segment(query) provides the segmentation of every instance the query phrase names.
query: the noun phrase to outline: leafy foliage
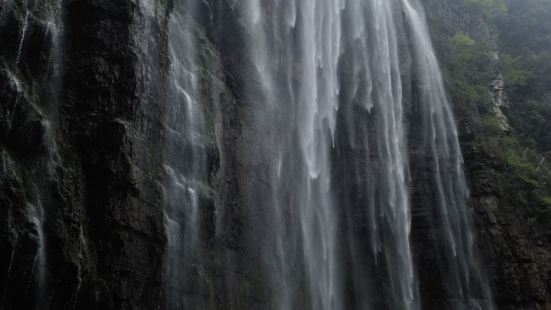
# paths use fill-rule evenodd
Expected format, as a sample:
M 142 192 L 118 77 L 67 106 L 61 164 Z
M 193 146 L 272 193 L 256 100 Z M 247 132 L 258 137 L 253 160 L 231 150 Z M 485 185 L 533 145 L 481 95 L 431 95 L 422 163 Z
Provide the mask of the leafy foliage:
M 473 47 L 474 47 L 476 42 L 468 35 L 463 32 L 457 32 L 450 40 L 453 45 L 460 49 L 469 49 Z
M 446 68 L 452 97 L 462 105 L 463 113 L 481 117 L 481 122 L 475 126 L 476 142 L 482 156 L 493 166 L 483 167 L 502 177 L 503 187 L 514 191 L 509 198 L 543 222 L 551 223 L 551 0 L 465 0 L 457 2 L 446 0 L 448 7 L 456 10 L 456 16 L 452 15 L 455 28 L 440 24 L 435 35 L 445 36 L 448 40 L 438 39 L 436 43 Z M 505 132 L 492 106 L 490 85 L 500 72 L 503 76 L 507 107 L 505 111 L 513 130 Z M 438 1 L 427 0 L 436 9 L 442 9 Z M 549 156 L 549 162 L 540 163 L 547 151 Z
M 470 6 L 475 9 L 480 10 L 488 18 L 492 19 L 500 17 L 506 15 L 508 11 L 508 7 L 505 0 L 465 0 L 466 4 Z
M 520 57 L 515 57 L 509 54 L 502 54 L 500 59 L 503 69 L 503 74 L 505 82 L 508 86 L 508 87 L 525 86 L 531 76 L 530 72 L 524 68 Z
M 482 129 L 483 133 L 481 146 L 484 148 L 486 153 L 493 154 L 499 158 L 506 165 L 505 170 L 508 176 L 518 184 L 522 184 L 523 188 L 517 189 L 531 193 L 528 195 L 541 205 L 542 208 L 536 209 L 539 212 L 551 214 L 551 167 L 542 155 L 534 151 L 535 144 L 530 141 L 530 139 L 513 133 L 505 133 L 500 129 L 498 118 L 492 115 L 487 115 L 482 118 Z
M 497 69 L 495 61 L 492 56 L 492 52 L 483 45 L 479 44 L 467 34 L 463 32 L 456 32 L 449 40 L 452 47 L 452 62 L 450 68 L 452 79 L 452 87 L 454 91 L 459 97 L 464 98 L 471 102 L 481 106 L 487 104 L 490 100 L 490 96 L 488 90 L 488 83 L 493 77 Z
M 510 102 L 509 108 L 506 112 L 514 128 L 521 133 L 537 142 L 537 149 L 541 152 L 551 152 L 551 0 L 508 0 L 509 12 L 495 21 L 496 30 L 499 34 L 499 47 L 502 52 L 501 59 L 505 81 L 505 89 Z

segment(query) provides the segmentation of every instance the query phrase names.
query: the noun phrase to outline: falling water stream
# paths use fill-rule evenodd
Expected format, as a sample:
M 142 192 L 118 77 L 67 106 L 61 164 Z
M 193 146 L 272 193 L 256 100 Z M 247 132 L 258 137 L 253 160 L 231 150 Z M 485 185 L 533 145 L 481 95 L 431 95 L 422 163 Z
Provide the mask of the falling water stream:
M 44 230 L 44 211 L 42 206 L 41 199 L 37 191 L 37 195 L 35 205 L 30 205 L 32 219 L 31 220 L 37 231 L 37 236 L 38 250 L 36 254 L 33 269 L 35 272 L 36 283 L 35 294 L 35 309 L 41 309 L 48 306 L 44 305 L 47 281 L 47 258 L 46 253 L 47 245 Z
M 442 250 L 439 254 L 446 270 L 446 284 L 451 300 L 446 306 L 450 309 L 493 309 L 491 294 L 476 254 L 472 220 L 467 208 L 467 202 L 469 194 L 463 169 L 463 159 L 459 143 L 457 129 L 453 115 L 451 105 L 446 94 L 442 76 L 432 44 L 429 32 L 422 9 L 418 8 L 409 0 L 403 0 L 403 7 L 411 29 L 413 45 L 420 86 L 422 90 L 420 95 L 424 113 L 425 138 L 432 151 L 434 180 L 436 187 L 435 207 L 445 233 Z
M 145 39 L 165 46 L 168 58 L 155 63 L 155 50 L 144 51 L 144 79 L 150 78 L 152 70 L 168 69 L 166 82 L 145 87 L 162 87 L 164 98 L 159 97 L 163 138 L 161 182 L 164 227 L 167 241 L 164 259 L 162 309 L 173 310 L 211 308 L 240 309 L 257 304 L 259 309 L 290 310 L 342 310 L 346 309 L 411 310 L 429 309 L 423 289 L 423 272 L 412 236 L 415 181 L 412 172 L 419 154 L 411 153 L 413 142 L 426 161 L 431 217 L 431 249 L 435 249 L 439 307 L 451 310 L 493 310 L 495 306 L 478 253 L 472 218 L 468 206 L 469 194 L 455 119 L 421 3 L 416 0 L 180 0 L 169 1 L 139 0 L 128 6 L 147 15 L 147 26 L 131 28 L 148 31 L 136 36 L 136 42 L 153 33 L 159 37 Z M 29 303 L 36 309 L 48 309 L 54 279 L 47 268 L 55 263 L 56 256 L 49 253 L 57 240 L 49 237 L 49 210 L 55 199 L 49 189 L 57 183 L 60 157 L 57 144 L 63 69 L 63 0 L 16 0 L 3 2 L 1 17 L 10 16 L 17 25 L 12 50 L 1 57 L 14 58 L 5 67 L 9 90 L 15 92 L 14 106 L 6 109 L 13 127 L 21 102 L 40 123 L 43 135 L 37 162 L 22 165 L 3 149 L 1 174 L 17 180 L 32 175 L 26 194 L 25 215 L 29 228 L 23 227 L 37 247 L 28 286 Z M 16 267 L 21 238 L 16 235 L 7 272 L 8 281 L 12 276 L 12 265 Z M 88 247 L 83 226 L 79 230 L 79 259 L 96 250 Z M 84 274 L 78 263 L 77 282 L 69 307 L 75 308 Z M 0 307 L 6 303 L 10 289 L 7 285 L 0 294 Z M 11 233 L 13 210 L 8 206 L 8 229 Z M 90 26 L 112 28 L 121 25 L 107 22 Z M 47 62 L 45 74 L 32 63 Z M 44 35 L 43 45 L 33 45 L 37 35 Z M 41 53 L 29 50 L 38 46 L 50 49 Z M 229 100 L 212 103 L 215 96 Z M 170 14 L 160 13 L 165 5 Z
M 207 164 L 208 134 L 205 122 L 205 104 L 201 104 L 200 66 L 199 62 L 197 34 L 194 30 L 195 25 L 190 17 L 194 10 L 194 1 L 177 1 L 169 21 L 169 53 L 171 62 L 169 78 L 168 101 L 168 109 L 165 116 L 165 123 L 168 143 L 164 153 L 165 162 L 164 167 L 166 178 L 163 195 L 165 207 L 165 227 L 167 234 L 168 249 L 165 261 L 166 291 L 165 309 L 192 309 L 197 306 L 196 300 L 201 293 L 198 285 L 199 279 L 205 271 L 200 267 L 205 260 L 205 251 L 199 242 L 202 229 L 201 218 L 201 209 L 206 207 L 205 203 L 212 191 L 209 186 Z
M 411 104 L 419 104 L 424 128 L 423 137 L 431 154 L 436 213 L 445 234 L 438 246 L 448 309 L 493 309 L 491 297 L 476 255 L 473 228 L 466 204 L 468 194 L 455 122 L 421 5 L 409 0 L 247 0 L 235 5 L 243 31 L 246 57 L 252 68 L 243 99 L 249 103 L 248 129 L 254 133 L 256 142 L 245 149 L 262 163 L 262 168 L 244 165 L 260 178 L 248 184 L 248 198 L 256 209 L 249 225 L 260 259 L 258 268 L 264 271 L 269 309 L 313 309 L 317 310 L 366 309 L 414 310 L 423 308 L 410 237 L 411 231 L 410 165 L 408 153 L 407 110 Z M 177 2 L 170 23 L 171 82 L 167 120 L 168 143 L 166 148 L 165 225 L 168 238 L 166 261 L 166 309 L 190 309 L 194 307 L 193 292 L 200 268 L 197 262 L 205 259 L 201 243 L 200 197 L 211 190 L 206 186 L 208 175 L 203 137 L 207 120 L 197 81 L 198 62 L 194 26 L 184 13 L 195 1 Z M 418 87 L 419 98 L 410 98 L 408 89 Z M 405 71 L 413 72 L 416 77 L 413 83 Z M 342 160 L 343 152 L 357 157 Z
M 15 66 L 10 74 L 15 84 L 17 93 L 14 106 L 11 113 L 12 123 L 16 116 L 19 100 L 26 100 L 30 97 L 44 98 L 44 102 L 37 102 L 35 108 L 42 119 L 40 124 L 42 128 L 42 141 L 46 156 L 35 163 L 34 172 L 40 176 L 33 179 L 28 192 L 26 210 L 29 224 L 33 227 L 36 234 L 36 253 L 32 268 L 33 279 L 29 283 L 31 299 L 34 300 L 34 309 L 44 310 L 49 308 L 47 297 L 49 276 L 48 271 L 48 237 L 46 231 L 47 211 L 45 206 L 51 198 L 48 188 L 56 177 L 56 168 L 59 161 L 55 139 L 55 135 L 58 113 L 58 104 L 62 70 L 61 36 L 63 28 L 61 14 L 62 0 L 25 0 L 17 2 L 12 1 L 5 7 L 5 14 L 9 14 L 11 9 L 21 16 L 20 34 L 15 59 Z M 28 64 L 29 58 L 28 53 L 37 53 L 36 46 L 29 47 L 26 43 L 26 35 L 40 33 L 44 35 L 42 43 L 44 50 L 38 52 L 45 55 L 45 62 L 46 72 L 39 72 L 46 77 L 37 84 L 30 87 L 19 80 L 23 75 L 33 71 L 40 60 L 32 59 L 33 64 Z M 10 161 L 14 175 L 23 175 L 18 169 L 17 165 Z M 6 171 L 6 165 L 4 161 L 4 174 Z

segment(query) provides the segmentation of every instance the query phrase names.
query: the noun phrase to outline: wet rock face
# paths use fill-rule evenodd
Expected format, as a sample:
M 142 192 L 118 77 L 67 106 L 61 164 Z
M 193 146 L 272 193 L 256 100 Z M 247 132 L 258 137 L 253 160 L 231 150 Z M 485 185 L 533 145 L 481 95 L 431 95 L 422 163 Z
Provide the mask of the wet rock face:
M 1 2 L 0 38 L 3 43 L 0 55 L 0 309 L 158 309 L 162 303 L 164 254 L 166 242 L 162 212 L 162 180 L 166 178 L 162 148 L 167 138 L 163 122 L 166 112 L 166 80 L 169 70 L 167 17 L 173 8 L 171 1 L 52 1 L 33 7 L 22 1 Z M 214 200 L 232 200 L 236 193 L 230 173 L 234 172 L 231 152 L 220 159 L 214 128 L 210 128 L 207 161 L 210 185 L 229 195 L 225 198 L 210 196 L 204 199 L 210 206 L 202 217 L 205 228 L 201 235 L 206 241 L 209 253 L 213 252 L 215 227 Z M 201 71 L 202 95 L 209 103 L 220 97 L 231 120 L 222 126 L 226 129 L 234 128 L 238 118 L 231 92 L 225 88 L 221 68 L 206 68 L 216 51 L 208 40 L 216 41 L 223 38 L 222 33 L 201 40 L 205 69 Z M 200 274 L 201 288 L 197 300 L 213 309 L 226 302 L 225 297 L 214 300 L 211 285 L 221 292 L 226 288 L 221 278 L 223 261 L 201 261 L 212 274 Z M 209 28 L 214 6 L 205 2 L 196 12 L 197 32 Z M 223 239 L 219 257 L 231 246 L 229 239 L 237 240 L 241 237 L 232 226 Z M 237 135 L 230 129 L 219 140 L 229 150 Z M 216 177 L 221 161 L 230 161 L 227 175 Z M 215 117 L 211 105 L 208 118 Z M 215 274 L 220 282 L 211 284 Z
M 512 175 L 510 170 L 497 155 L 483 147 L 484 133 L 481 129 L 481 116 L 475 104 L 459 96 L 451 90 L 450 94 L 455 105 L 455 113 L 459 126 L 460 136 L 471 193 L 471 205 L 478 232 L 479 246 L 487 267 L 498 309 L 548 309 L 551 305 L 551 228 L 548 222 L 538 217 L 534 210 L 538 208 L 538 200 L 526 190 L 523 182 Z M 442 1 L 424 0 L 435 42 L 444 68 L 450 63 L 447 39 L 460 30 L 497 51 L 495 39 L 484 20 L 467 12 L 457 1 Z
M 48 139 L 47 134 L 48 122 L 46 116 L 47 102 L 36 100 L 47 92 L 40 85 L 45 79 L 45 72 L 40 72 L 40 68 L 44 68 L 49 54 L 48 50 L 34 52 L 33 69 L 21 64 L 23 59 L 28 59 L 28 54 L 22 52 L 23 47 L 32 45 L 29 40 L 21 40 L 22 29 L 41 46 L 49 46 L 51 37 L 44 34 L 37 42 L 37 33 L 45 34 L 46 26 L 39 20 L 25 18 L 24 10 L 14 2 L 1 10 L 0 39 L 3 43 L 3 47 L 0 51 L 0 82 L 2 86 L 0 90 L 0 211 L 1 215 L 0 250 L 0 259 L 2 267 L 0 272 L 1 308 L 32 309 L 35 297 L 43 294 L 39 279 L 44 277 L 37 270 L 44 260 L 38 260 L 39 252 L 39 244 L 45 244 L 44 233 L 45 228 L 41 225 L 43 217 L 39 212 L 42 208 L 39 202 L 39 188 L 47 186 L 45 178 L 47 167 L 44 160 L 48 155 Z
M 166 66 L 165 16 L 169 5 L 159 5 L 159 16 L 148 17 L 134 1 L 41 1 L 40 5 L 33 7 L 23 1 L 11 1 L 3 5 L 0 26 L 0 39 L 7 44 L 0 50 L 0 145 L 2 166 L 0 176 L 0 207 L 2 226 L 0 233 L 0 309 L 155 309 L 160 302 L 162 260 L 165 240 L 161 213 L 158 169 L 161 155 L 158 146 L 163 140 L 161 129 L 163 71 Z M 146 53 L 154 46 L 156 53 Z M 145 87 L 153 82 L 156 87 Z
M 551 242 L 549 224 L 541 221 L 531 209 L 537 208 L 537 203 L 532 195 L 526 193 L 523 188 L 523 181 L 511 178 L 505 166 L 491 154 L 483 151 L 476 141 L 466 139 L 464 143 L 465 157 L 472 190 L 472 205 L 478 230 L 480 248 L 485 260 L 497 304 L 499 309 L 548 309 L 551 305 L 551 288 L 550 284 L 551 256 L 550 248 Z
M 166 112 L 165 99 L 168 65 L 167 18 L 173 8 L 171 1 L 151 1 L 153 10 L 139 1 L 117 0 L 93 0 L 41 1 L 44 6 L 29 8 L 24 0 L 0 1 L 0 222 L 0 309 L 159 309 L 163 298 L 163 263 L 166 240 L 163 224 L 162 180 L 166 178 L 161 147 L 167 138 L 162 122 Z M 265 165 L 261 160 L 241 151 L 256 138 L 243 134 L 252 131 L 245 122 L 251 112 L 245 101 L 245 85 L 250 79 L 238 17 L 232 1 L 204 0 L 195 11 L 197 29 L 204 34 L 201 52 L 216 55 L 217 68 L 205 68 L 201 81 L 205 98 L 217 97 L 222 120 L 213 127 L 208 146 L 209 185 L 216 193 L 204 199 L 208 208 L 201 218 L 208 260 L 200 263 L 195 276 L 199 280 L 194 299 L 206 309 L 263 309 L 270 293 L 260 271 L 256 270 L 248 243 L 256 236 L 247 235 L 247 220 L 255 207 L 245 199 L 252 178 L 262 181 L 263 176 L 248 174 L 244 165 Z M 477 114 L 472 111 L 470 104 L 454 97 L 472 195 L 472 206 L 484 256 L 500 309 L 545 309 L 550 305 L 551 275 L 550 234 L 526 212 L 529 202 L 511 194 L 518 184 L 503 179 L 504 167 L 490 154 L 483 154 L 477 144 Z M 416 184 L 412 190 L 413 225 L 412 236 L 426 309 L 441 309 L 439 274 L 433 236 L 439 232 L 431 226 L 431 189 L 427 156 L 419 144 L 410 143 L 412 181 Z M 370 154 L 367 149 L 354 149 L 348 145 L 338 145 L 334 160 L 340 169 L 336 174 L 354 172 Z M 336 190 L 338 197 L 353 211 L 361 210 L 366 182 L 372 181 L 369 175 L 357 175 L 358 182 Z M 448 23 L 445 27 L 464 27 L 453 14 L 457 6 L 444 1 L 426 0 L 429 17 Z M 435 45 L 444 52 L 450 28 L 445 28 L 442 33 L 435 32 Z M 365 242 L 368 230 L 358 225 L 350 225 L 356 242 Z M 358 292 L 346 291 L 351 304 L 363 302 Z M 363 272 L 379 276 L 380 271 L 371 271 L 367 265 Z M 347 128 L 339 123 L 338 133 L 346 135 Z M 481 33 L 488 32 L 485 26 L 474 23 Z M 205 63 L 215 62 L 208 56 L 202 55 Z M 385 302 L 375 299 L 374 308 Z M 417 121 L 411 112 L 409 123 Z M 224 205 L 225 213 L 215 209 Z

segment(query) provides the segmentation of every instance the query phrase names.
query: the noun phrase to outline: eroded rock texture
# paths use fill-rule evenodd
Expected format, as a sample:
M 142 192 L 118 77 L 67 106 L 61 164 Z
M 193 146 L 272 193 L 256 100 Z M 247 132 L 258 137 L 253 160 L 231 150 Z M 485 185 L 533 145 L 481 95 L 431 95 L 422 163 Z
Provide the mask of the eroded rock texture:
M 2 218 L 2 275 L 3 291 L 2 308 L 7 309 L 44 309 L 46 304 L 52 309 L 154 309 L 159 301 L 161 289 L 161 267 L 165 240 L 160 207 L 159 172 L 161 129 L 162 70 L 152 69 L 166 67 L 166 60 L 161 57 L 166 51 L 165 16 L 169 8 L 160 8 L 159 16 L 148 16 L 135 3 L 128 1 L 44 1 L 33 4 L 22 1 L 11 1 L 5 5 L 2 17 L 2 74 L 2 146 L 3 172 L 1 176 Z
M 107 0 L 26 1 L 14 0 L 0 3 L 0 309 L 160 309 L 165 301 L 166 283 L 163 284 L 166 244 L 163 210 L 163 183 L 167 179 L 163 149 L 168 135 L 165 123 L 170 59 L 168 24 L 176 0 L 143 1 Z M 266 221 L 253 225 L 269 228 L 271 223 L 254 208 L 264 200 L 250 192 L 252 182 L 268 187 L 261 154 L 242 151 L 258 142 L 249 121 L 252 113 L 249 104 L 252 64 L 245 56 L 243 32 L 235 1 L 203 1 L 189 13 L 201 61 L 200 84 L 210 126 L 200 147 L 206 149 L 209 175 L 200 218 L 204 260 L 195 262 L 188 272 L 197 286 L 186 288 L 184 298 L 191 299 L 198 309 L 267 309 L 271 293 L 259 265 L 259 250 L 250 245 L 259 243 L 258 236 L 247 234 L 255 217 Z M 499 309 L 548 309 L 551 305 L 551 260 L 549 223 L 541 223 L 530 212 L 530 196 L 516 194 L 520 183 L 508 177 L 503 164 L 491 154 L 481 151 L 478 127 L 481 120 L 476 108 L 452 92 L 472 195 L 472 203 L 481 251 Z M 424 309 L 440 309 L 443 298 L 434 242 L 440 228 L 430 225 L 433 217 L 428 154 L 415 141 L 416 110 L 410 106 L 407 114 L 412 133 L 410 145 L 413 219 L 412 242 Z M 445 69 L 448 38 L 456 31 L 470 32 L 491 43 L 491 36 L 483 21 L 473 18 L 466 22 L 460 4 L 425 0 L 435 43 Z M 341 223 L 354 235 L 354 242 L 364 243 L 367 227 L 357 224 L 365 219 L 360 203 L 367 199 L 362 189 L 371 176 L 358 174 L 353 185 L 336 189 L 337 200 L 350 208 L 343 211 Z M 332 160 L 337 168 L 335 177 L 348 176 L 371 155 L 368 150 L 345 144 L 336 145 Z M 366 111 L 342 110 L 338 115 L 337 133 L 345 137 L 352 130 L 371 131 L 367 128 L 347 128 L 343 122 L 350 117 L 372 118 Z M 359 293 L 348 287 L 344 292 L 350 306 L 363 302 Z M 366 263 L 365 269 L 377 277 L 381 271 Z M 375 309 L 383 303 L 381 296 L 370 301 Z M 184 148 L 181 160 L 191 155 Z M 254 174 L 248 167 L 260 167 Z M 366 252 L 359 259 L 371 259 Z M 342 254 L 345 260 L 358 259 Z
M 474 211 L 481 251 L 485 261 L 498 309 L 548 309 L 551 305 L 551 238 L 551 227 L 546 217 L 539 213 L 544 207 L 533 192 L 533 187 L 515 173 L 513 168 L 504 161 L 502 154 L 505 150 L 488 147 L 488 132 L 484 131 L 481 119 L 494 110 L 491 96 L 478 103 L 463 96 L 450 86 L 450 95 L 455 103 L 466 170 L 468 175 L 471 191 L 471 205 Z M 425 0 L 429 21 L 437 49 L 444 69 L 449 68 L 453 60 L 449 39 L 457 32 L 465 32 L 493 54 L 500 53 L 495 37 L 499 35 L 482 17 L 480 12 L 470 11 L 460 3 L 452 1 L 437 1 Z M 490 92 L 494 91 L 492 81 L 495 77 L 489 77 L 486 82 Z M 448 71 L 448 83 L 452 83 L 452 78 Z M 516 101 L 507 103 L 515 106 Z M 495 72 L 496 76 L 500 76 L 500 72 Z M 490 61 L 486 66 L 492 66 Z

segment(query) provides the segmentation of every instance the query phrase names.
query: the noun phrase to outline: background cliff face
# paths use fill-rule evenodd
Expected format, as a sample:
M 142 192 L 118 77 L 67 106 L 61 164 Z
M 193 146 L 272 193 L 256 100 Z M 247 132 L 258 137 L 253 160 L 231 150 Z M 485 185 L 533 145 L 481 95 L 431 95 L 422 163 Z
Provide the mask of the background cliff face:
M 115 309 L 153 309 L 160 299 L 161 273 L 164 240 L 158 184 L 159 144 L 163 140 L 159 120 L 161 116 L 157 98 L 162 97 L 162 71 L 150 68 L 166 66 L 162 48 L 166 45 L 163 12 L 154 17 L 146 16 L 135 3 L 124 1 L 4 1 L 1 23 L 1 118 L 2 134 L 1 215 L 2 309 L 43 309 L 48 303 L 50 309 Z
M 172 1 L 139 2 L 118 0 L 42 1 L 0 1 L 0 309 L 63 309 L 159 309 L 166 291 L 162 281 L 166 242 L 162 210 L 166 155 L 162 150 L 168 135 L 163 123 L 170 112 L 166 104 L 169 70 L 168 16 L 175 9 Z M 448 1 L 424 0 L 433 36 L 458 120 L 481 250 L 499 309 L 546 309 L 551 306 L 551 171 L 543 159 L 549 151 L 549 80 L 550 6 L 546 0 L 510 1 L 506 14 L 499 1 Z M 246 122 L 252 112 L 246 101 L 250 67 L 243 49 L 243 29 L 232 1 L 204 1 L 187 17 L 193 20 L 203 66 L 201 72 L 202 94 L 213 125 L 203 146 L 208 150 L 209 176 L 204 185 L 213 189 L 203 200 L 209 207 L 201 216 L 201 233 L 208 259 L 196 263 L 191 274 L 197 286 L 187 291 L 196 304 L 205 309 L 262 309 L 269 297 L 258 294 L 265 285 L 261 272 L 255 269 L 248 240 L 256 238 L 245 233 L 255 206 L 247 204 L 249 183 L 266 177 L 247 174 L 244 165 L 263 165 L 258 157 L 240 151 L 254 140 Z M 431 232 L 421 216 L 413 222 L 412 239 L 417 248 L 418 268 L 423 281 L 423 301 L 438 310 L 441 289 L 433 286 L 438 276 L 427 237 Z M 426 205 L 431 188 L 416 188 L 413 197 L 413 211 Z M 420 161 L 411 168 L 412 180 L 426 179 L 426 167 Z M 362 156 L 341 163 L 343 167 L 362 163 Z
M 500 309 L 547 309 L 550 305 L 551 277 L 550 225 L 549 218 L 550 172 L 547 160 L 549 144 L 547 143 L 550 105 L 549 99 L 549 36 L 551 29 L 548 24 L 551 5 L 550 1 L 471 1 L 471 5 L 454 1 L 437 1 L 425 0 L 432 31 L 442 64 L 446 71 L 450 93 L 456 105 L 456 114 L 459 120 L 463 150 L 472 193 L 472 206 L 475 211 L 481 249 L 485 257 L 497 304 Z

